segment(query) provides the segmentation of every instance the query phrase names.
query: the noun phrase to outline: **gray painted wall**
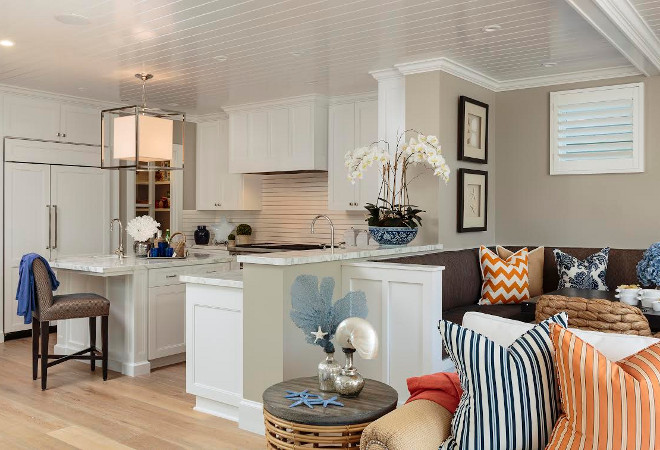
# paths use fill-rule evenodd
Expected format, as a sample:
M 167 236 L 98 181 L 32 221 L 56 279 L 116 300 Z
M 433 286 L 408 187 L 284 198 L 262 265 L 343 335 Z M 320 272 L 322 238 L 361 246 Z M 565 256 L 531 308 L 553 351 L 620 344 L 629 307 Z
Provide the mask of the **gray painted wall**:
M 499 147 L 494 138 L 496 119 L 500 114 L 496 109 L 496 94 L 493 92 L 444 72 L 438 71 L 406 76 L 406 128 L 414 128 L 426 134 L 437 135 L 445 158 L 452 170 L 449 183 L 446 185 L 427 168 L 422 169 L 423 174 L 410 185 L 411 202 L 427 211 L 423 216 L 423 226 L 416 242 L 431 243 L 438 242 L 443 243 L 446 249 L 466 248 L 495 243 L 496 222 L 495 217 L 496 198 L 495 193 L 495 156 Z M 489 104 L 489 162 L 487 165 L 457 161 L 458 100 L 461 94 Z M 484 170 L 489 171 L 488 230 L 484 232 L 457 233 L 458 167 Z
M 497 209 L 495 216 L 498 243 L 507 244 L 574 246 L 633 248 L 646 248 L 652 243 L 660 240 L 660 209 L 657 198 L 660 187 L 660 77 L 629 77 L 622 79 L 615 79 L 504 92 L 498 93 L 496 99 L 498 114 L 497 128 L 494 136 L 499 150 L 496 155 L 497 175 L 495 180 L 497 187 L 496 199 Z M 645 82 L 645 150 L 646 172 L 639 174 L 561 175 L 549 176 L 549 93 L 553 91 L 628 83 L 639 81 Z

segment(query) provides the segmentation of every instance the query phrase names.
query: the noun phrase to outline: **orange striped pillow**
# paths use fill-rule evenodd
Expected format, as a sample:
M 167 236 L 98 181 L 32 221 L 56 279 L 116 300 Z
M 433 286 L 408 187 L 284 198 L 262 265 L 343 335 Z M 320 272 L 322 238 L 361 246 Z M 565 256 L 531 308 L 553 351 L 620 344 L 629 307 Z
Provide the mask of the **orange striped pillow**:
M 611 362 L 593 347 L 564 328 L 551 324 L 551 335 L 555 351 L 555 363 L 561 396 L 562 415 L 556 424 L 546 450 L 599 449 L 660 449 L 660 343 L 652 345 L 641 351 L 617 362 Z
M 530 298 L 529 293 L 528 262 L 528 251 L 525 247 L 504 260 L 484 246 L 480 246 L 480 262 L 483 281 L 481 299 L 478 303 L 482 305 L 517 303 Z

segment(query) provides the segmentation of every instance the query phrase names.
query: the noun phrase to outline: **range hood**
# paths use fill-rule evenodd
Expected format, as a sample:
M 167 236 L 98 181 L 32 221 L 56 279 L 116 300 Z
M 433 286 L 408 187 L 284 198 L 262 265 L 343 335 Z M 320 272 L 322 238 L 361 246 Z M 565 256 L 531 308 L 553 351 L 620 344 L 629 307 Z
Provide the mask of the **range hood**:
M 326 96 L 310 95 L 276 101 L 229 107 L 224 108 L 229 117 L 229 169 L 230 173 L 250 174 L 320 172 L 328 170 L 328 102 Z

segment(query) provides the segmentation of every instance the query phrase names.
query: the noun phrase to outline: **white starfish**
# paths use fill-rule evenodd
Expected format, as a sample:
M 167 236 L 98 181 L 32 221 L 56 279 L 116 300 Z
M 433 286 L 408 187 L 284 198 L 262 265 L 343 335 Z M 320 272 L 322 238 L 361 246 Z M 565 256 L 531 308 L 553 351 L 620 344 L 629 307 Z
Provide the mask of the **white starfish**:
M 310 332 L 315 338 L 314 343 L 316 343 L 319 339 L 323 339 L 328 333 L 326 332 L 322 332 L 321 327 L 319 324 L 318 329 L 316 332 Z

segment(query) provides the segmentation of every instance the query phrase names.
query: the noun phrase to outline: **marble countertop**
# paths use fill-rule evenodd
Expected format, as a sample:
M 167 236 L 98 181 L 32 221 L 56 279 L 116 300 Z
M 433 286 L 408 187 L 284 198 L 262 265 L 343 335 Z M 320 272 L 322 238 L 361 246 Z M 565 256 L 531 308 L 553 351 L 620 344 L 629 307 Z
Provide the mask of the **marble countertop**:
M 351 247 L 343 249 L 336 249 L 332 254 L 330 249 L 280 252 L 251 255 L 240 255 L 236 258 L 239 263 L 283 266 L 346 260 L 380 257 L 384 256 L 409 254 L 435 251 L 442 250 L 443 244 L 431 244 L 429 245 L 393 247 L 386 247 L 372 246 L 359 248 L 355 247 Z
M 138 269 L 154 269 L 217 263 L 231 262 L 234 258 L 226 256 L 215 256 L 211 255 L 205 256 L 190 256 L 185 259 L 165 258 L 161 260 L 142 258 L 138 258 L 130 256 L 120 259 L 115 255 L 101 255 L 97 256 L 73 256 L 63 258 L 50 262 L 51 267 L 55 269 L 61 269 L 82 272 L 88 272 L 91 274 L 119 275 L 128 274 Z
M 232 270 L 234 271 L 223 272 L 212 275 L 199 276 L 193 275 L 183 275 L 179 277 L 180 281 L 188 283 L 207 285 L 224 287 L 243 288 L 243 274 L 242 270 Z

